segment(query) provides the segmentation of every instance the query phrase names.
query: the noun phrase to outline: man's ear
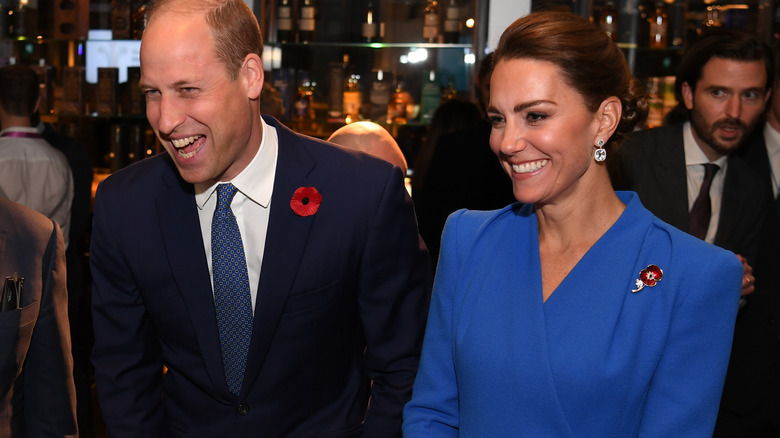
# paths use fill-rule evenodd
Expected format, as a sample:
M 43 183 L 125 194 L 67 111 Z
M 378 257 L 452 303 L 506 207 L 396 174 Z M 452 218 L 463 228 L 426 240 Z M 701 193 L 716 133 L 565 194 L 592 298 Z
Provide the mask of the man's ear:
M 681 93 L 685 107 L 689 110 L 693 109 L 694 102 L 693 93 L 693 89 L 688 82 L 684 82 L 681 87 Z
M 245 83 L 248 95 L 249 98 L 253 100 L 259 99 L 262 89 L 264 78 L 264 71 L 262 61 L 257 54 L 251 53 L 246 56 L 242 65 L 240 74 Z

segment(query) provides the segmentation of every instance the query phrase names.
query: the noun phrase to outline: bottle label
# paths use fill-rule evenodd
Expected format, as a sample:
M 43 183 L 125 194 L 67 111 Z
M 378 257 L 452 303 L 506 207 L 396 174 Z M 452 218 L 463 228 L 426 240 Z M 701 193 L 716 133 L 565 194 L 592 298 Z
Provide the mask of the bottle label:
M 277 21 L 277 26 L 278 30 L 283 31 L 291 31 L 292 29 L 292 19 L 288 18 L 279 18 Z
M 357 116 L 359 112 L 361 104 L 362 98 L 360 91 L 345 91 L 343 94 L 343 111 L 344 115 Z
M 294 118 L 310 118 L 310 109 L 311 103 L 310 98 L 307 96 L 305 97 L 298 98 L 295 102 L 293 107 L 294 111 Z
M 444 26 L 443 24 L 444 32 L 458 32 L 459 30 L 459 21 L 457 20 L 451 20 L 449 19 L 444 21 Z
M 304 31 L 314 31 L 315 29 L 315 20 L 310 18 L 306 19 L 302 18 L 299 23 L 299 30 Z
M 437 27 L 439 22 L 439 15 L 437 14 L 426 14 L 424 17 L 424 26 L 429 27 Z
M 301 7 L 301 19 L 309 19 L 314 20 L 315 16 L 315 8 L 312 6 L 305 6 Z
M 447 9 L 446 17 L 447 18 L 445 19 L 458 21 L 459 19 L 459 12 L 458 8 L 452 7 L 451 7 Z
M 362 24 L 362 36 L 367 39 L 370 39 L 376 37 L 376 23 L 368 23 L 366 22 Z
M 277 12 L 278 10 L 278 14 L 277 14 L 279 19 L 290 19 L 291 17 L 291 7 L 289 6 L 279 6 Z

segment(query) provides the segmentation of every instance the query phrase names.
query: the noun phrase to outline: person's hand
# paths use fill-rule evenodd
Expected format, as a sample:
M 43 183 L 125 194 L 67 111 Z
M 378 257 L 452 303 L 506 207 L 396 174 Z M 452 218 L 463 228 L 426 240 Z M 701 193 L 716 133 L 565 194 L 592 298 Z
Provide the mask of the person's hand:
M 737 256 L 743 265 L 743 276 L 742 285 L 741 296 L 744 297 L 753 293 L 755 289 L 755 278 L 752 273 L 753 269 L 747 262 L 747 259 L 741 255 L 737 254 Z

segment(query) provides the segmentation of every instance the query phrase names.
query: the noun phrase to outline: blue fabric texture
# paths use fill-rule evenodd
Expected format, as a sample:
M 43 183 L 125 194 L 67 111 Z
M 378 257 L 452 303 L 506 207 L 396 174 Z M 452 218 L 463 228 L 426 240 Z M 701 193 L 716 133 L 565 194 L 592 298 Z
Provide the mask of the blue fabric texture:
M 237 191 L 236 187 L 229 183 L 217 185 L 218 204 L 213 217 L 211 239 L 215 306 L 225 374 L 229 389 L 236 395 L 240 393 L 252 331 L 252 315 L 250 291 L 246 259 L 238 225 L 230 205 Z

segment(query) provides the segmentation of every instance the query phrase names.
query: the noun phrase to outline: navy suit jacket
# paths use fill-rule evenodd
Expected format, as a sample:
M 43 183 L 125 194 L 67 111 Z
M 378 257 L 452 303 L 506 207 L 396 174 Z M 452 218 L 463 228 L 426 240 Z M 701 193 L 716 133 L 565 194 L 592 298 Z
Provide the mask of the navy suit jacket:
M 763 422 L 772 422 L 776 431 L 780 431 L 780 315 L 780 285 L 776 279 L 777 271 L 780 266 L 780 220 L 773 195 L 771 167 L 762 130 L 760 126 L 750 140 L 737 152 L 761 179 L 766 188 L 766 202 L 769 206 L 761 240 L 758 264 L 753 268 L 756 280 L 754 293 L 747 298 L 745 307 L 741 310 L 736 323 L 733 350 L 724 389 L 721 412 L 716 429 L 716 436 L 746 436 L 745 431 L 756 427 Z
M 294 133 L 270 117 L 264 117 L 278 132 L 279 152 L 248 361 L 240 396 L 232 395 L 225 382 L 211 284 L 192 185 L 183 181 L 167 153 L 145 159 L 112 175 L 101 184 L 96 196 L 91 253 L 95 339 L 93 358 L 98 394 L 109 434 L 114 437 L 207 437 L 224 436 L 305 437 L 400 436 L 401 412 L 410 395 L 418 364 L 430 293 L 432 271 L 426 250 L 418 234 L 412 205 L 398 168 L 379 160 Z M 298 217 L 289 205 L 294 192 L 301 187 L 315 187 L 323 197 L 315 215 Z
M 58 225 L 42 214 L 0 197 L 0 281 L 15 274 L 24 278 L 24 294 L 21 309 L 0 312 L 0 437 L 77 437 L 76 414 L 76 402 L 68 326 L 66 276 L 64 240 Z
M 682 123 L 632 133 L 624 140 L 620 154 L 622 159 L 617 167 L 610 170 L 615 190 L 632 190 L 637 192 L 643 205 L 657 217 L 683 231 L 688 232 L 689 215 L 688 206 L 687 180 L 683 142 Z M 756 263 L 764 214 L 766 189 L 750 167 L 739 157 L 733 154 L 728 157 L 727 173 L 725 178 L 718 229 L 716 233 L 714 244 L 747 257 L 752 266 Z

